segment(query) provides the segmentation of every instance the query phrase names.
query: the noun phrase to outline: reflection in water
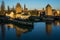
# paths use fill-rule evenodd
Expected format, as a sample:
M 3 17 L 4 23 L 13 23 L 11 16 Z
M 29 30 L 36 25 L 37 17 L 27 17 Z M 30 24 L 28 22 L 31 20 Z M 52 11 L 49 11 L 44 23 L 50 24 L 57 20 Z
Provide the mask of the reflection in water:
M 10 28 L 14 28 L 14 25 L 12 24 L 6 24 L 6 26 Z
M 28 29 L 24 29 L 17 27 L 16 28 L 16 34 L 18 37 L 23 33 L 28 31 Z
M 49 34 L 51 34 L 52 30 L 52 22 L 46 22 L 46 32 Z M 60 21 L 56 20 L 56 22 L 55 20 L 53 24 L 56 26 L 60 26 Z
M 52 31 L 52 23 L 50 22 L 46 22 L 46 32 L 50 35 Z
M 1 27 L 2 39 L 3 40 L 5 39 L 5 28 L 3 22 L 1 25 L 0 23 Z
M 6 39 L 9 40 L 10 39 L 13 40 L 15 38 L 16 40 L 20 40 L 20 39 L 29 40 L 30 39 L 33 40 L 33 39 L 39 39 L 39 38 L 43 38 L 44 35 L 44 38 L 46 38 L 47 39 L 48 38 L 46 34 L 46 32 L 48 34 L 49 38 L 53 36 L 53 39 L 56 35 L 58 35 L 57 37 L 59 36 L 60 37 L 59 33 L 60 34 L 60 21 L 54 21 L 54 22 L 43 22 L 43 23 L 38 23 L 38 24 L 36 23 L 36 25 L 33 26 L 14 25 L 14 24 L 0 24 L 1 27 L 1 33 L 2 33 L 2 36 L 1 37 L 2 37 L 2 40 L 6 40 Z M 58 31 L 56 31 L 56 28 L 58 28 Z M 46 31 L 45 31 L 45 28 L 46 28 Z M 45 26 L 45 24 L 47 25 Z M 57 27 L 58 25 L 59 27 Z M 37 37 L 35 38 L 35 36 Z M 42 31 L 44 31 L 42 32 Z M 30 32 L 28 33 L 28 32 Z M 9 37 L 7 38 L 7 37 Z M 8 39 L 8 38 L 10 38 Z M 55 27 L 56 26 L 56 27 Z M 33 31 L 32 31 L 33 30 Z M 41 32 L 40 32 L 41 31 Z M 51 36 L 50 36 L 51 35 Z M 13 39 L 12 39 L 13 38 Z
M 9 31 L 10 28 L 15 28 L 15 25 L 11 24 L 5 24 Z
M 60 21 L 58 20 L 57 19 L 54 23 L 55 26 L 60 26 Z
M 16 28 L 16 35 L 18 39 L 20 38 L 23 33 L 28 31 L 28 29 L 24 29 L 17 27 Z
M 18 38 L 21 37 L 21 36 L 23 33 L 27 33 L 27 32 L 32 31 L 33 27 L 30 27 L 30 26 L 28 27 L 28 26 L 21 26 L 21 27 L 18 27 L 16 26 L 16 34 Z M 22 29 L 21 27 L 23 27 Z M 25 27 L 25 28 L 24 27 Z
M 17 38 L 19 39 L 17 40 L 20 40 L 20 38 L 22 34 L 27 32 L 32 31 L 33 27 L 34 26 L 30 27 L 32 26 L 20 26 L 22 25 L 17 26 L 12 24 L 1 24 L 0 27 L 1 25 L 2 36 L 2 40 L 6 40 L 4 39 L 5 37 L 5 31 L 8 31 L 4 29 L 6 29 L 6 27 L 9 29 L 13 28 L 14 30 L 15 28 Z M 13 31 L 13 30 L 12 29 L 12 31 Z

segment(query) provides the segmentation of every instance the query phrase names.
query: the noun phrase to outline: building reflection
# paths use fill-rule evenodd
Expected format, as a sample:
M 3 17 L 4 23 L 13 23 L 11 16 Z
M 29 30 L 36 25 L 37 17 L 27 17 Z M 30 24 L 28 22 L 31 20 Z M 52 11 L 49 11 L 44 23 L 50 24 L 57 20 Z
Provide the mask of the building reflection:
M 19 26 L 21 27 L 16 27 L 16 35 L 19 39 L 23 33 L 26 33 L 32 31 L 33 27 L 34 26 L 30 27 L 32 26 Z
M 34 26 L 28 26 L 16 25 L 11 24 L 7 24 L 5 25 L 9 28 L 7 29 L 11 28 L 15 28 L 16 30 L 16 35 L 18 39 L 22 36 L 23 33 L 26 33 L 32 31 L 33 27 Z
M 29 29 L 24 29 L 17 27 L 16 28 L 16 35 L 18 38 L 21 37 L 22 33 L 29 31 L 27 30 Z
M 52 31 L 52 23 L 50 22 L 46 22 L 46 31 L 48 35 L 50 35 Z
M 55 20 L 57 21 L 54 21 L 54 25 L 56 26 L 60 26 L 60 21 L 59 20 Z
M 4 24 L 7 26 L 8 30 L 11 28 L 15 28 L 13 24 Z
M 3 22 L 1 25 L 0 23 L 1 27 L 2 39 L 3 40 L 5 39 L 5 28 Z

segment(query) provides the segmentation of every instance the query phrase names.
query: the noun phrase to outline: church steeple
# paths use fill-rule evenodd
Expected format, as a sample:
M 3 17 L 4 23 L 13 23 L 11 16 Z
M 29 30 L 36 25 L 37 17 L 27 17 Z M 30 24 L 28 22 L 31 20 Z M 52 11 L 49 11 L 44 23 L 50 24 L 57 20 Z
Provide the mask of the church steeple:
M 5 7 L 4 0 L 2 0 L 1 8 L 1 12 L 3 16 L 5 13 Z
M 26 5 L 24 3 L 24 11 L 26 9 Z
M 2 1 L 1 8 L 1 10 L 2 12 L 5 8 L 4 1 Z
M 16 8 L 16 13 L 21 13 L 22 12 L 22 8 L 20 3 L 17 3 Z

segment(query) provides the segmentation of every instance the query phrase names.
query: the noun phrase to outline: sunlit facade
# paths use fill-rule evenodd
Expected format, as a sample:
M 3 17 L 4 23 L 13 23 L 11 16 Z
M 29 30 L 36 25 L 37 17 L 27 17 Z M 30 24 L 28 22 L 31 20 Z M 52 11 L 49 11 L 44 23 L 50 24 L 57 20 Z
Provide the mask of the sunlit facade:
M 60 16 L 60 11 L 58 10 L 57 9 L 54 13 L 54 16 Z
M 60 16 L 60 11 L 58 9 L 57 12 L 58 15 L 56 16 Z
M 21 18 L 21 14 L 16 14 L 16 18 Z
M 53 16 L 52 9 L 51 5 L 49 3 L 46 7 L 46 15 L 49 16 Z
M 20 4 L 21 3 L 17 3 L 16 8 L 16 13 L 21 13 L 22 12 L 22 8 Z
M 11 10 L 10 14 L 6 13 L 6 16 L 9 16 L 11 18 L 15 18 L 14 12 L 12 11 Z

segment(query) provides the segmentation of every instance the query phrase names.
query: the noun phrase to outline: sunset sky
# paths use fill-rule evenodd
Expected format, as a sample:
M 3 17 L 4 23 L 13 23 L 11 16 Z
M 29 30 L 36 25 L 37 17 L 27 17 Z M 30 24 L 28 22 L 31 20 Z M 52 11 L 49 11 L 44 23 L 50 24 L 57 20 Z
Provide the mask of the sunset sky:
M 47 4 L 50 4 L 51 5 L 53 9 L 60 9 L 60 0 L 4 0 L 6 9 L 8 5 L 12 8 L 14 6 L 15 7 L 17 3 L 20 3 L 23 9 L 24 4 L 26 4 L 26 7 L 29 9 L 40 9 L 45 8 Z M 0 7 L 1 5 L 2 0 L 0 0 Z

